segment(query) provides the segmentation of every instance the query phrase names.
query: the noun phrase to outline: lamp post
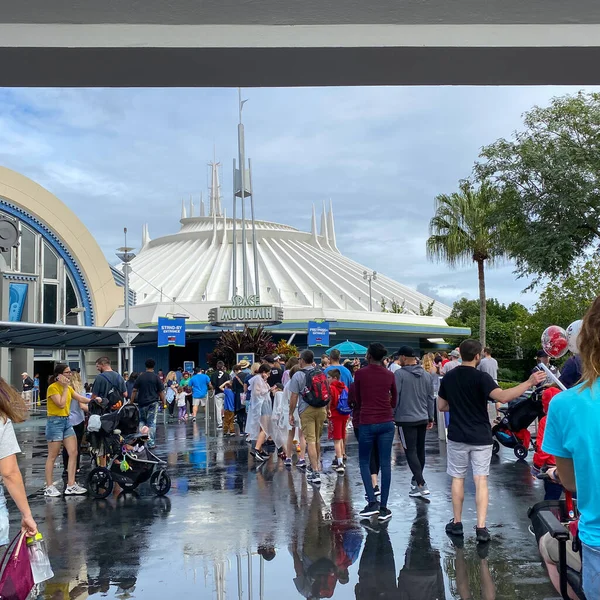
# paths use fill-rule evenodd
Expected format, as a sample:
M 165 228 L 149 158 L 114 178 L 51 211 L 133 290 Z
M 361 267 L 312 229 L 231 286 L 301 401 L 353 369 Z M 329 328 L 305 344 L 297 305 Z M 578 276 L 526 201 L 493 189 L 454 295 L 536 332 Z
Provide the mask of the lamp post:
M 363 274 L 363 280 L 368 281 L 369 287 L 369 311 L 372 312 L 372 282 L 377 280 L 377 271 L 370 272 L 364 271 Z
M 117 249 L 116 255 L 123 262 L 124 285 L 124 321 L 125 329 L 130 329 L 129 283 L 129 278 L 131 271 L 130 263 L 136 256 L 133 252 L 133 248 L 127 246 L 127 228 L 124 228 L 124 246 Z M 125 345 L 125 356 L 128 363 L 128 368 L 131 369 L 133 361 L 133 355 L 130 343 L 129 334 L 127 331 L 126 335 L 127 339 Z M 119 363 L 121 363 L 121 353 L 119 348 Z

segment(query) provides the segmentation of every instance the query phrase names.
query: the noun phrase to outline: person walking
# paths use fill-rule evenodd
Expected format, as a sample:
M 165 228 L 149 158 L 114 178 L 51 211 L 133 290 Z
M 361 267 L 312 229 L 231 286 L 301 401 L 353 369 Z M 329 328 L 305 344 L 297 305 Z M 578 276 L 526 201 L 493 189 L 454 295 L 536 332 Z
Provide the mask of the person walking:
M 379 343 L 373 343 L 369 345 L 366 358 L 369 365 L 358 370 L 355 375 L 355 396 L 354 401 L 360 412 L 359 457 L 361 475 L 369 503 L 360 513 L 361 518 L 377 515 L 380 521 L 387 521 L 393 516 L 387 505 L 391 482 L 391 453 L 395 430 L 394 423 L 394 409 L 397 403 L 397 391 L 394 374 L 383 366 L 382 362 L 387 353 L 386 347 Z M 372 448 L 376 445 L 378 449 L 381 469 L 381 501 L 377 502 L 371 477 L 370 464 Z
M 425 371 L 423 367 L 417 363 L 413 348 L 403 345 L 398 351 L 401 368 L 394 373 L 395 381 L 398 394 L 398 400 L 395 410 L 394 417 L 405 452 L 408 464 L 413 476 L 409 496 L 414 497 L 427 497 L 430 493 L 423 476 L 426 457 L 425 451 L 426 431 L 432 428 L 435 418 L 435 400 L 433 382 L 431 375 Z
M 240 436 L 245 436 L 246 414 L 246 396 L 244 390 L 244 384 L 247 374 L 243 373 L 241 364 L 236 364 L 233 369 L 233 376 L 231 381 L 232 385 L 232 391 L 234 395 L 234 406 L 236 422 L 237 422 Z
M 126 384 L 127 398 L 132 399 L 133 389 L 136 380 L 139 375 L 137 372 L 132 372 L 129 376 L 126 382 Z
M 10 543 L 9 528 L 9 515 L 3 489 L 6 488 L 21 514 L 21 530 L 28 537 L 34 537 L 37 532 L 37 524 L 33 518 L 22 477 L 16 457 L 21 451 L 16 438 L 13 423 L 24 422 L 27 411 L 22 396 L 0 376 L 0 475 L 2 479 L 2 486 L 0 486 L 0 545 L 4 546 Z
M 486 543 L 491 539 L 486 524 L 489 494 L 487 481 L 492 454 L 492 431 L 487 406 L 489 399 L 504 404 L 521 396 L 532 386 L 536 386 L 545 379 L 546 375 L 541 371 L 535 371 L 526 382 L 507 390 L 502 390 L 489 374 L 480 371 L 476 368 L 480 361 L 483 347 L 478 340 L 468 339 L 461 342 L 460 349 L 462 363 L 445 375 L 441 381 L 438 397 L 438 410 L 450 413 L 447 448 L 447 472 L 452 478 L 452 500 L 454 517 L 446 526 L 446 532 L 453 536 L 463 536 L 462 514 L 464 499 L 464 482 L 470 462 L 476 489 L 476 505 L 477 513 L 476 536 L 478 542 Z
M 561 483 L 567 490 L 577 493 L 577 507 L 580 513 L 579 526 L 579 537 L 582 543 L 582 569 L 583 589 L 587 600 L 600 600 L 600 521 L 600 480 L 597 475 L 598 453 L 598 440 L 600 436 L 600 421 L 598 417 L 598 403 L 600 396 L 600 297 L 597 297 L 584 317 L 578 341 L 582 367 L 582 383 L 556 395 L 550 402 L 542 447 L 543 451 L 554 456 Z
M 247 431 L 251 440 L 255 440 L 254 448 L 251 450 L 251 454 L 259 461 L 263 462 L 269 459 L 270 455 L 262 450 L 262 446 L 271 435 L 271 420 L 272 410 L 271 393 L 273 389 L 269 387 L 267 380 L 271 372 L 271 368 L 267 363 L 260 365 L 256 376 L 252 377 L 249 383 L 249 388 L 251 395 L 250 411 L 247 423 Z
M 29 410 L 32 406 L 33 398 L 34 380 L 29 376 L 27 372 L 23 372 L 22 375 L 22 396 Z
M 178 422 L 181 423 L 187 421 L 186 393 L 183 387 L 179 386 L 177 389 L 176 400 L 174 403 L 176 403 L 178 410 Z
M 330 386 L 331 398 L 328 409 L 328 417 L 330 425 L 328 429 L 328 437 L 334 441 L 335 458 L 331 467 L 339 474 L 345 474 L 345 453 L 346 429 L 350 413 L 343 410 L 349 409 L 348 398 L 348 389 L 345 384 L 341 381 L 341 374 L 339 369 L 334 368 L 329 370 L 327 374 Z
M 320 469 L 321 461 L 321 451 L 320 440 L 324 423 L 327 416 L 327 406 L 313 406 L 307 402 L 308 394 L 312 394 L 312 390 L 308 390 L 307 383 L 310 376 L 313 380 L 319 374 L 325 378 L 325 374 L 314 366 L 314 353 L 310 350 L 305 350 L 301 353 L 299 362 L 300 370 L 291 378 L 289 417 L 290 425 L 295 427 L 294 413 L 297 406 L 302 428 L 307 444 L 309 458 L 311 469 L 307 471 L 307 480 L 314 485 L 321 485 Z
M 73 401 L 86 405 L 91 401 L 78 393 L 70 386 L 72 373 L 68 365 L 59 363 L 55 366 L 53 375 L 50 379 L 50 384 L 47 391 L 47 406 L 46 439 L 48 443 L 48 455 L 45 467 L 46 486 L 44 492 L 45 496 L 56 497 L 61 495 L 60 491 L 56 488 L 53 482 L 53 475 L 54 465 L 62 446 L 66 447 L 68 455 L 67 474 L 67 484 L 64 491 L 64 495 L 82 495 L 87 493 L 86 489 L 78 485 L 75 480 L 77 465 L 77 440 L 75 432 L 69 422 L 71 403 Z
M 209 389 L 213 389 L 211 385 L 211 380 L 209 376 L 202 372 L 202 368 L 196 367 L 194 370 L 194 374 L 189 380 L 188 384 L 191 388 L 192 392 L 192 421 L 196 422 L 199 405 L 206 409 L 207 398 Z
M 114 403 L 120 395 L 121 400 L 127 396 L 127 386 L 122 376 L 118 373 L 112 370 L 110 359 L 105 356 L 97 359 L 96 363 L 96 367 L 99 374 L 95 379 L 92 388 L 92 400 L 99 398 L 109 399 Z
M 223 418 L 224 396 L 224 389 L 223 387 L 225 383 L 231 380 L 230 376 L 225 368 L 225 364 L 221 361 L 219 361 L 215 372 L 211 375 L 210 382 L 214 391 L 214 403 L 217 426 L 217 429 L 223 429 Z
M 137 378 L 134 385 L 131 402 L 137 403 L 140 413 L 140 427 L 147 426 L 149 430 L 149 435 L 148 448 L 153 449 L 156 444 L 156 421 L 159 407 L 159 403 L 164 405 L 165 395 L 164 386 L 157 375 L 154 371 L 155 363 L 154 359 L 147 359 L 145 362 L 146 371 Z
M 292 457 L 295 452 L 295 434 L 298 430 L 298 439 L 300 450 L 296 465 L 298 469 L 306 469 L 306 441 L 303 434 L 297 406 L 293 414 L 294 417 L 293 424 L 290 422 L 286 452 L 285 466 L 291 468 L 293 464 Z M 289 414 L 289 408 L 291 397 L 291 379 L 300 369 L 299 364 L 294 364 L 290 370 L 290 379 L 286 384 L 283 391 L 284 397 L 284 402 Z

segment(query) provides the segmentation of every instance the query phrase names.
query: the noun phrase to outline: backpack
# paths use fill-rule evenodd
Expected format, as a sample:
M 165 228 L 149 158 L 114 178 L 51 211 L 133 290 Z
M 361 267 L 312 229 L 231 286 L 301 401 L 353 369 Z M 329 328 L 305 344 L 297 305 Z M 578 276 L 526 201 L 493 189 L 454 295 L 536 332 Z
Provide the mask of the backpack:
M 108 400 L 111 410 L 116 410 L 120 408 L 123 404 L 124 399 L 123 394 L 116 386 L 116 384 L 104 373 L 100 373 L 100 376 L 103 376 L 109 383 L 111 387 L 109 389 L 106 395 L 106 399 Z
M 304 401 L 309 405 L 316 408 L 321 408 L 327 406 L 330 400 L 330 394 L 329 385 L 325 372 L 319 368 L 315 368 L 306 373 L 305 387 L 301 394 Z
M 349 405 L 349 400 L 348 389 L 345 387 L 341 392 L 338 401 L 336 409 L 339 414 L 344 415 L 348 415 L 352 414 L 352 410 Z

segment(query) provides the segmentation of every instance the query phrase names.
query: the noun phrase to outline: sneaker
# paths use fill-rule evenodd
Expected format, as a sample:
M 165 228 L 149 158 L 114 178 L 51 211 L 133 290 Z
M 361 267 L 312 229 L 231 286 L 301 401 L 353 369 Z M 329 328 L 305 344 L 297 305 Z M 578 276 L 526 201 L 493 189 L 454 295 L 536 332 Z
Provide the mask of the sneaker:
M 292 467 L 292 459 L 290 458 L 286 458 L 284 462 L 286 468 L 287 467 Z
M 87 489 L 80 486 L 76 483 L 72 486 L 67 486 L 64 492 L 65 495 L 84 495 L 87 493 Z
M 423 498 L 431 494 L 426 485 L 424 485 L 420 486 L 418 485 L 413 488 L 412 487 L 410 493 L 409 491 L 409 496 L 412 497 L 423 497 Z
M 44 491 L 44 495 L 50 497 L 57 497 L 61 496 L 61 492 L 53 485 L 49 486 L 46 486 L 45 490 Z
M 263 462 L 265 461 L 269 458 L 269 454 L 264 453 L 260 450 L 252 449 L 251 451 L 252 457 L 253 455 L 256 460 Z
M 419 486 L 420 491 L 422 496 L 425 496 L 430 495 L 430 492 L 427 486 L 426 482 L 421 486 Z
M 336 472 L 341 475 L 345 474 L 345 468 L 343 464 L 343 463 L 336 465 L 335 470 Z
M 319 485 L 321 484 L 321 480 L 320 473 L 317 471 L 310 471 L 308 472 L 307 473 L 307 482 L 314 485 Z
M 344 474 L 345 473 L 345 469 L 344 465 L 343 460 L 335 459 L 332 464 L 332 468 L 338 473 L 340 474 Z
M 196 421 L 196 417 L 193 417 L 192 420 L 193 423 L 197 422 Z
M 223 428 L 223 426 L 221 425 L 219 425 L 218 424 L 217 429 L 222 430 Z
M 359 512 L 359 517 L 363 518 L 367 518 L 380 513 L 380 506 L 379 502 L 372 502 L 367 504 L 363 510 Z
M 464 534 L 463 526 L 462 522 L 455 522 L 453 518 L 446 526 L 445 530 L 447 534 L 455 536 L 463 536 Z
M 476 538 L 478 543 L 486 543 L 490 541 L 491 540 L 491 536 L 489 531 L 486 526 L 482 528 L 476 527 Z
M 381 496 L 381 492 L 379 486 L 375 486 L 374 489 L 374 494 L 376 498 L 376 499 L 378 502 Z M 367 494 L 365 494 L 365 499 L 368 503 L 369 501 L 369 499 Z
M 304 459 L 299 459 L 296 465 L 298 469 L 306 469 L 307 465 L 306 460 Z
M 381 507 L 379 512 L 378 521 L 383 522 L 390 520 L 392 518 L 392 514 L 390 510 L 386 507 Z

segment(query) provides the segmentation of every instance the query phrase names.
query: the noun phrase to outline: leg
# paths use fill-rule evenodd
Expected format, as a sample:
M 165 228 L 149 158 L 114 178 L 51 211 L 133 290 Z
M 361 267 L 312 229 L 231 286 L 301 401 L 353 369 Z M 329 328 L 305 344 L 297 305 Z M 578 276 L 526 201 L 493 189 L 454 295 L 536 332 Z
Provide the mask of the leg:
M 395 432 L 395 428 L 393 422 L 379 424 L 378 427 L 377 443 L 381 467 L 381 507 L 386 509 L 391 485 L 391 453 Z
M 64 439 L 63 444 L 67 450 L 68 454 L 68 469 L 67 486 L 72 486 L 75 484 L 75 480 L 77 461 L 77 439 L 75 434 Z
M 301 419 L 302 429 L 306 438 L 309 460 L 313 471 L 319 471 L 319 466 L 317 448 L 317 430 L 316 409 L 309 407 L 301 414 Z
M 461 548 L 456 550 L 456 559 L 455 563 L 457 591 L 461 600 L 470 600 L 472 597 L 470 587 L 467 565 L 464 554 L 464 549 Z
M 81 446 L 82 442 L 85 432 L 85 422 L 83 422 L 73 427 L 76 435 L 77 445 L 77 459 L 76 468 L 78 472 L 80 470 L 81 454 Z
M 143 426 L 147 426 L 147 417 L 148 407 L 144 406 L 145 407 L 139 407 L 139 420 L 140 420 L 139 424 L 140 428 Z
M 489 500 L 488 481 L 487 476 L 480 475 L 476 477 L 474 474 L 474 478 L 476 489 L 476 498 L 477 520 L 477 527 L 481 528 L 485 527 Z
M 195 419 L 197 416 L 200 399 L 198 399 L 194 398 L 192 401 L 193 406 L 192 409 L 192 417 Z
M 306 439 L 302 430 L 301 428 L 299 431 L 299 438 L 300 451 L 299 458 L 303 460 L 306 456 L 306 452 L 307 444 Z
M 587 600 L 598 600 L 600 597 L 600 590 L 599 586 L 600 576 L 600 548 L 596 547 L 592 547 L 582 543 L 582 569 L 583 587 Z
M 158 412 L 158 402 L 156 402 L 147 407 L 147 421 L 146 423 L 149 429 L 149 448 L 155 448 L 156 425 L 156 421 Z
M 342 461 L 343 459 L 343 440 L 334 440 L 335 456 L 338 461 Z
M 55 461 L 58 456 L 62 446 L 62 441 L 52 441 L 48 443 L 48 456 L 46 462 L 45 469 L 46 485 L 49 486 L 53 485 L 53 475 L 54 465 Z
M 418 456 L 417 446 L 418 442 L 418 426 L 403 425 L 399 429 L 401 433 L 401 438 L 405 451 L 406 458 L 414 479 L 417 485 L 422 486 L 425 482 L 423 478 L 421 463 Z
M 68 453 L 64 445 L 62 447 L 62 451 L 63 471 L 63 476 L 68 470 Z
M 454 442 L 448 439 L 447 446 L 447 472 L 452 478 L 452 501 L 454 517 L 454 523 L 461 523 L 464 498 L 464 479 L 467 473 L 471 448 L 465 444 Z
M 294 451 L 295 453 L 294 442 L 294 430 L 292 427 L 288 433 L 288 437 L 286 451 L 288 458 L 292 458 Z
M 261 429 L 258 436 L 255 446 L 255 451 L 260 451 L 263 445 L 266 440 L 266 436 L 265 432 Z
M 316 431 L 316 450 L 317 458 L 318 470 L 320 469 L 321 461 L 321 446 L 320 441 L 322 434 L 324 424 L 327 417 L 327 412 L 325 407 L 320 409 L 316 409 L 315 419 Z
M 418 426 L 417 437 L 417 453 L 418 459 L 421 465 L 421 471 L 422 473 L 425 467 L 426 457 L 425 447 L 427 430 L 427 425 L 422 425 Z
M 464 478 L 459 478 L 453 477 L 452 482 L 452 486 L 451 490 L 452 494 L 452 501 L 454 520 L 455 523 L 460 523 L 462 518 L 462 514 L 464 499 Z
M 369 503 L 375 502 L 375 496 L 371 476 L 370 463 L 370 459 L 375 437 L 373 429 L 374 425 L 360 425 L 359 446 L 359 463 L 361 476 L 367 497 Z
M 482 600 L 495 600 L 496 596 L 496 589 L 495 584 L 492 577 L 489 569 L 489 565 L 487 559 L 481 561 L 480 565 L 481 585 L 481 596 Z
M 223 426 L 223 414 L 224 394 L 214 394 L 214 400 L 215 412 L 217 424 L 218 428 Z

